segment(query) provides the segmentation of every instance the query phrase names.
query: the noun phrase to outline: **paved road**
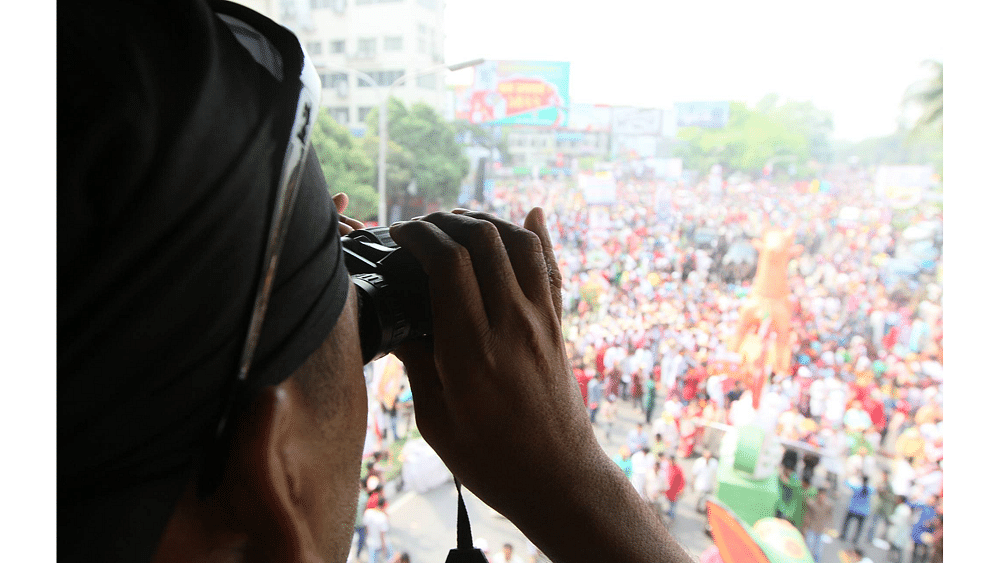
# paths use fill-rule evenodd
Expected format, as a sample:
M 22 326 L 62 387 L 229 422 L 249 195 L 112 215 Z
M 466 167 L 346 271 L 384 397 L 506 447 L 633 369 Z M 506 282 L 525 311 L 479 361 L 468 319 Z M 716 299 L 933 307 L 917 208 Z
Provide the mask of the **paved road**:
M 454 486 L 450 482 L 426 493 L 396 492 L 394 482 L 387 487 L 391 530 L 389 536 L 395 549 L 408 552 L 413 563 L 443 563 L 449 550 L 456 546 L 456 518 L 457 496 Z M 500 552 L 502 544 L 509 541 L 514 547 L 514 552 L 527 562 L 527 540 L 512 524 L 469 492 L 463 489 L 463 497 L 467 505 L 474 537 L 486 539 L 491 554 Z M 704 532 L 705 517 L 694 510 L 694 494 L 687 494 L 682 499 L 677 511 L 677 520 L 671 530 L 678 542 L 688 550 L 694 560 L 713 542 Z M 623 404 L 619 411 L 619 422 L 614 425 L 610 439 L 606 439 L 603 428 L 596 433 L 598 440 L 610 456 L 625 442 L 626 434 L 642 417 L 638 411 Z M 838 563 L 837 551 L 846 547 L 845 543 L 836 540 L 826 546 L 821 563 Z M 876 563 L 886 563 L 886 551 L 864 544 L 861 549 Z M 834 515 L 834 523 L 838 529 L 846 511 L 847 498 L 841 494 Z M 689 480 L 694 458 L 680 461 Z M 367 553 L 361 561 L 367 561 Z

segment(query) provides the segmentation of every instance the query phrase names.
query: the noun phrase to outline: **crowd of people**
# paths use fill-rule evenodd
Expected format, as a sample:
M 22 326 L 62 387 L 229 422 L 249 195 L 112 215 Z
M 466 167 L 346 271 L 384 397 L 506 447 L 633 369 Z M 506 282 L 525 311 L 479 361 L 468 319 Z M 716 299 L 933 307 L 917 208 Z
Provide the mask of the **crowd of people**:
M 825 544 L 838 537 L 847 544 L 846 554 L 862 553 L 861 540 L 888 551 L 890 561 L 899 561 L 909 552 L 913 562 L 940 560 L 943 549 L 943 378 L 942 289 L 934 270 L 902 280 L 884 268 L 904 242 L 900 233 L 911 223 L 940 221 L 940 212 L 921 208 L 903 217 L 871 194 L 871 178 L 860 171 L 843 171 L 830 182 L 836 190 L 824 193 L 804 185 L 780 187 L 765 181 L 711 195 L 703 185 L 694 187 L 695 205 L 670 199 L 678 186 L 660 181 L 620 182 L 616 205 L 591 207 L 567 179 L 503 181 L 485 209 L 513 221 L 539 203 L 545 208 L 563 279 L 563 329 L 569 358 L 596 431 L 608 439 L 623 423 L 622 409 L 632 409 L 644 420 L 631 429 L 613 459 L 669 526 L 676 518 L 677 502 L 689 490 L 700 514 L 717 481 L 719 434 L 710 425 L 747 421 L 748 383 L 732 344 L 740 306 L 749 293 L 752 277 L 736 280 L 722 274 L 725 251 L 740 240 L 750 240 L 772 226 L 791 227 L 804 251 L 788 263 L 790 302 L 793 308 L 791 372 L 769 374 L 757 413 L 784 443 L 797 444 L 804 455 L 786 453 L 780 478 L 786 493 L 777 513 L 797 525 L 817 562 Z M 364 512 L 378 509 L 382 483 L 371 480 L 372 465 L 384 465 L 385 445 L 398 438 L 397 419 L 407 420 L 408 387 L 403 386 L 375 412 L 372 426 L 380 446 L 370 458 L 357 520 L 360 537 Z M 843 495 L 848 501 L 842 520 L 834 521 L 834 502 Z M 861 206 L 848 222 L 840 211 L 846 206 Z M 696 457 L 689 476 L 677 462 Z M 717 233 L 706 242 L 704 232 Z
M 731 424 L 741 420 L 746 378 L 731 343 L 740 308 L 753 280 L 725 280 L 720 272 L 723 255 L 734 242 L 759 236 L 769 225 L 792 228 L 804 251 L 789 263 L 792 357 L 790 373 L 772 373 L 762 391 L 760 414 L 781 440 L 814 452 L 787 461 L 781 487 L 795 487 L 799 504 L 779 512 L 798 526 L 817 560 L 830 537 L 840 537 L 854 554 L 863 540 L 888 550 L 892 561 L 909 552 L 914 563 L 941 559 L 942 549 L 943 396 L 942 293 L 937 262 L 918 275 L 900 278 L 885 267 L 906 245 L 901 231 L 913 223 L 941 221 L 939 209 L 895 210 L 873 195 L 871 177 L 858 170 L 843 170 L 829 178 L 833 190 L 819 191 L 816 184 L 777 186 L 763 179 L 749 188 L 709 194 L 704 185 L 693 187 L 696 205 L 683 205 L 669 198 L 677 186 L 660 181 L 620 181 L 615 205 L 588 206 L 582 194 L 564 179 L 500 182 L 489 210 L 514 220 L 542 201 L 563 277 L 564 333 L 568 354 L 596 430 L 609 438 L 623 408 L 637 409 L 645 421 L 630 431 L 615 460 L 640 492 L 672 520 L 685 479 L 676 458 L 699 457 L 689 488 L 696 490 L 698 508 L 715 484 L 717 433 L 705 432 L 711 423 Z M 850 499 L 842 522 L 833 522 L 833 502 L 843 494 Z M 847 220 L 841 210 L 849 205 L 860 209 Z M 706 244 L 704 232 L 717 232 Z

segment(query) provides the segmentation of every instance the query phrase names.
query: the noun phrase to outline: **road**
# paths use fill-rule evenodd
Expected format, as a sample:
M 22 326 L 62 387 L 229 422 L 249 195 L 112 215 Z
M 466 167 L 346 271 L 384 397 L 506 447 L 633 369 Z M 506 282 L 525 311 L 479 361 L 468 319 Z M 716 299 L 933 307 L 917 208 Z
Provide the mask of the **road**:
M 389 536 L 395 550 L 408 552 L 412 563 L 443 563 L 450 549 L 456 546 L 457 493 L 453 484 L 449 483 L 422 494 L 405 491 L 396 492 L 394 482 L 387 485 L 388 511 L 391 529 Z M 528 563 L 526 538 L 506 519 L 469 492 L 463 489 L 463 494 L 468 510 L 474 538 L 482 538 L 487 541 L 490 556 L 500 552 L 503 543 L 511 543 L 515 553 Z M 682 499 L 677 511 L 677 521 L 670 531 L 696 562 L 701 553 L 712 544 L 711 538 L 704 532 L 705 516 L 697 513 L 694 506 L 695 496 L 688 492 Z M 614 425 L 610 439 L 606 439 L 603 429 L 595 433 L 599 442 L 610 457 L 625 441 L 627 432 L 642 418 L 637 410 L 623 404 L 619 410 L 619 422 Z M 838 551 L 845 548 L 847 544 L 836 539 L 824 549 L 821 563 L 839 563 Z M 860 546 L 874 563 L 887 563 L 886 552 L 870 545 Z M 834 525 L 838 529 L 846 512 L 847 498 L 841 493 L 834 514 Z M 694 458 L 681 460 L 680 464 L 689 480 Z M 368 562 L 366 553 L 361 561 Z M 904 560 L 909 562 L 909 553 Z

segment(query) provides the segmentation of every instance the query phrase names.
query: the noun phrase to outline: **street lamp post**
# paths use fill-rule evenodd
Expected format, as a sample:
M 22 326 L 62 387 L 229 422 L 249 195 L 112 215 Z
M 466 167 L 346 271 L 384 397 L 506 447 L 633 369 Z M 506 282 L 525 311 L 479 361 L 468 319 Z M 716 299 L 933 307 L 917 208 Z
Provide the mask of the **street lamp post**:
M 378 219 L 379 225 L 386 225 L 388 221 L 386 195 L 386 160 L 388 136 L 387 125 L 387 105 L 393 89 L 407 79 L 435 73 L 444 70 L 453 71 L 475 66 L 482 63 L 484 59 L 480 58 L 451 65 L 441 64 L 409 74 L 405 74 L 394 81 L 385 91 L 379 110 L 379 152 L 378 175 L 378 194 L 379 198 Z

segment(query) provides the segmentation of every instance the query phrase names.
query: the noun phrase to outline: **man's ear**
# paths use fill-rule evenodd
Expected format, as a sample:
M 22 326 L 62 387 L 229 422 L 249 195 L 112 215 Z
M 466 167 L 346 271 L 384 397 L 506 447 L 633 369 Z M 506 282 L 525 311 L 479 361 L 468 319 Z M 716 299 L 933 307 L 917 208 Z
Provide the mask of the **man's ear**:
M 297 442 L 295 401 L 284 387 L 267 387 L 258 393 L 234 435 L 231 454 L 220 493 L 226 497 L 225 501 L 234 511 L 232 524 L 247 534 L 248 554 L 260 555 L 263 560 L 296 562 L 305 560 L 312 542 L 308 526 L 297 506 L 297 499 L 301 499 L 304 466 L 294 452 L 298 451 Z

